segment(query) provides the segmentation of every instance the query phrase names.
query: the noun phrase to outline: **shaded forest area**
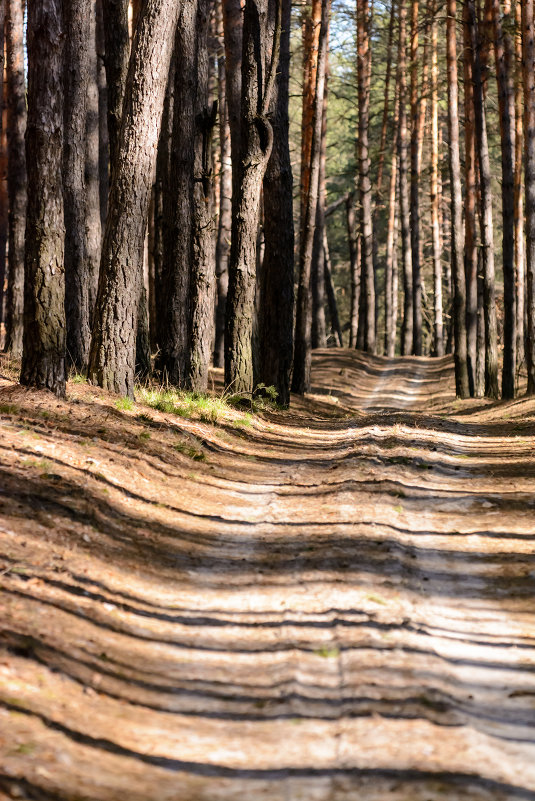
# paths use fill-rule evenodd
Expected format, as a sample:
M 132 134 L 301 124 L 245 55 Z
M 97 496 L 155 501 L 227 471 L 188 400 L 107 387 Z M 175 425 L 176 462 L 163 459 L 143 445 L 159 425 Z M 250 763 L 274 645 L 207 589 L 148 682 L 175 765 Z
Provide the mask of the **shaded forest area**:
M 454 354 L 458 396 L 515 397 L 525 367 L 528 393 L 535 391 L 535 112 L 533 3 L 507 0 L 394 0 L 390 3 L 270 0 L 131 0 L 1 0 L 0 11 L 5 57 L 0 255 L 5 350 L 21 362 L 20 383 L 64 394 L 68 370 L 85 374 L 93 384 L 132 397 L 136 381 L 148 378 L 196 392 L 207 391 L 209 366 L 223 367 L 227 392 L 246 394 L 269 391 L 286 408 L 291 393 L 310 390 L 311 349 L 331 344 L 389 356 Z

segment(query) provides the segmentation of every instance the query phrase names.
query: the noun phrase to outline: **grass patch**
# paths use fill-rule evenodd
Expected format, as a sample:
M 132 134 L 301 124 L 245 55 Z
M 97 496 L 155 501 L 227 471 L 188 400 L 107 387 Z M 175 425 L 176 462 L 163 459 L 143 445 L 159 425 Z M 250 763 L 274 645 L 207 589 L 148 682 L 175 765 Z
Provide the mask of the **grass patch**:
M 178 452 L 187 457 L 196 461 L 204 461 L 206 457 L 205 453 L 201 450 L 192 445 L 190 442 L 185 441 L 181 441 L 173 445 L 173 448 Z
M 80 373 L 75 373 L 70 376 L 69 381 L 73 383 L 74 384 L 86 384 L 87 382 L 87 378 L 84 374 Z
M 115 403 L 115 405 L 118 410 L 125 411 L 131 411 L 134 407 L 134 401 L 130 398 L 125 396 L 119 399 Z
M 19 413 L 19 409 L 16 405 L 12 404 L 1 404 L 0 407 L 0 414 L 14 415 Z
M 138 396 L 141 402 L 159 411 L 185 418 L 199 419 L 203 422 L 216 423 L 231 411 L 228 404 L 224 398 L 197 393 L 168 389 L 158 389 L 143 387 L 138 389 Z

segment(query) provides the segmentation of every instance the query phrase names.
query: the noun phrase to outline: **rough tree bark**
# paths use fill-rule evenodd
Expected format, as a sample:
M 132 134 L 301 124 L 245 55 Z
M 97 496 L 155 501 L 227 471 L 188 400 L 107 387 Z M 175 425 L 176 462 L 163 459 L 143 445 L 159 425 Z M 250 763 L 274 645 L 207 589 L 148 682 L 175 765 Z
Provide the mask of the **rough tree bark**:
M 104 388 L 133 397 L 134 382 L 137 309 L 142 277 L 143 247 L 163 104 L 180 4 L 172 0 L 146 0 L 142 8 L 129 67 L 116 165 L 111 178 L 109 211 L 104 234 L 97 302 L 98 313 L 94 323 L 88 372 L 90 380 Z
M 451 201 L 451 265 L 453 285 L 453 302 L 452 306 L 456 392 L 462 398 L 470 397 L 467 364 L 466 319 L 466 286 L 464 268 L 464 233 L 462 223 L 462 197 L 459 140 L 458 89 L 456 30 L 456 0 L 447 0 L 447 41 L 446 45 L 447 65 L 449 157 Z
M 223 21 L 221 4 L 217 3 L 216 8 L 218 37 L 220 41 L 220 47 L 217 58 L 218 76 L 219 134 L 220 162 L 219 214 L 216 247 L 216 272 L 217 294 L 214 353 L 214 366 L 223 368 L 224 360 L 224 341 L 226 302 L 228 287 L 228 258 L 229 260 L 232 220 L 232 177 L 231 134 L 229 120 L 229 110 L 226 83 L 226 64 L 224 44 Z
M 500 0 L 492 0 L 495 58 L 500 120 L 502 183 L 502 240 L 504 295 L 503 362 L 502 385 L 502 397 L 506 399 L 513 398 L 515 394 L 516 360 L 516 332 L 514 234 L 515 230 L 514 211 L 514 87 L 512 70 L 513 52 L 513 44 L 509 29 L 511 24 L 511 9 L 510 0 L 504 1 L 504 18 L 502 23 Z
M 515 258 L 516 280 L 516 340 L 517 362 L 517 382 L 520 370 L 525 360 L 525 265 L 524 242 L 524 193 L 522 177 L 523 173 L 523 151 L 524 147 L 523 124 L 524 100 L 522 70 L 522 37 L 521 4 L 518 0 L 515 4 L 515 76 L 514 81 L 515 103 L 515 159 L 514 176 L 515 190 L 514 197 L 515 213 Z
M 129 0 L 101 0 L 102 4 L 105 45 L 105 65 L 108 91 L 107 97 L 108 125 L 110 164 L 112 171 L 118 154 L 119 135 L 123 108 L 124 94 L 128 71 L 130 47 L 128 21 L 128 12 Z
M 96 43 L 97 65 L 98 101 L 99 109 L 99 185 L 101 228 L 101 233 L 104 229 L 106 219 L 109 185 L 109 143 L 108 120 L 108 92 L 105 63 L 105 42 L 102 0 L 96 0 Z
M 481 203 L 480 225 L 481 229 L 481 247 L 483 256 L 484 278 L 484 306 L 486 347 L 485 352 L 485 395 L 496 399 L 499 395 L 498 383 L 497 328 L 495 293 L 495 278 L 492 209 L 491 174 L 487 136 L 486 115 L 480 55 L 480 41 L 474 0 L 466 0 L 468 7 L 468 19 L 470 28 L 473 59 L 472 69 L 473 73 L 475 124 L 476 132 L 476 150 L 479 168 Z
M 274 131 L 274 143 L 264 179 L 264 229 L 265 245 L 261 285 L 261 299 L 259 321 L 259 382 L 277 389 L 279 403 L 286 408 L 290 401 L 290 377 L 293 353 L 294 265 L 293 182 L 289 144 L 289 116 L 288 112 L 289 88 L 291 0 L 282 0 L 282 25 L 278 79 L 271 103 L 272 124 Z M 269 0 L 270 31 L 275 27 L 276 0 Z
M 233 183 L 233 217 L 231 251 L 229 261 L 229 281 L 225 338 L 225 386 L 235 392 L 251 392 L 253 388 L 252 334 L 255 303 L 257 240 L 262 182 L 273 145 L 273 129 L 267 116 L 276 77 L 276 66 L 278 62 L 281 27 L 279 18 L 273 43 L 267 42 L 267 0 L 246 0 L 243 19 L 241 115 L 242 127 L 240 158 L 233 168 L 238 174 Z M 271 47 L 270 65 L 265 78 L 263 68 L 270 43 Z
M 408 355 L 412 354 L 414 309 L 413 298 L 412 263 L 410 224 L 410 211 L 408 177 L 408 142 L 406 100 L 406 0 L 399 0 L 399 41 L 398 64 L 399 110 L 399 149 L 400 213 L 402 248 L 404 303 L 404 310 L 401 335 L 401 355 Z
M 328 64 L 326 70 L 322 115 L 322 125 L 320 155 L 320 166 L 318 182 L 318 197 L 311 270 L 312 306 L 312 319 L 311 340 L 313 349 L 326 347 L 325 287 L 324 268 L 324 249 L 323 245 L 325 225 L 326 185 L 327 117 L 328 91 Z
M 343 347 L 343 337 L 339 317 L 335 291 L 332 276 L 332 269 L 327 234 L 327 229 L 325 225 L 324 232 L 324 261 L 325 279 L 326 293 L 328 305 L 331 324 L 331 329 L 332 333 L 335 338 L 337 346 Z
M 25 285 L 23 350 L 20 382 L 24 385 L 48 389 L 60 396 L 65 395 L 65 346 L 66 340 L 64 298 L 65 289 L 63 256 L 64 238 L 62 170 L 63 152 L 63 55 L 64 37 L 61 0 L 33 0 L 28 6 L 27 33 L 28 76 L 26 152 L 28 185 L 28 198 L 25 245 Z
M 24 37 L 22 8 L 20 0 L 8 0 L 6 19 L 7 93 L 7 126 L 8 160 L 7 178 L 9 203 L 9 235 L 8 268 L 9 278 L 7 298 L 6 333 L 6 350 L 19 359 L 22 353 L 24 298 L 24 245 L 27 202 L 25 136 L 27 116 L 26 107 L 26 92 L 24 70 Z
M 465 242 L 464 259 L 467 298 L 466 303 L 467 351 L 467 360 L 470 394 L 475 395 L 475 379 L 477 359 L 478 281 L 477 273 L 478 261 L 476 237 L 476 174 L 475 127 L 472 67 L 473 57 L 467 7 L 466 2 L 463 7 L 463 35 L 464 55 L 463 59 L 464 81 L 464 101 L 465 119 L 464 132 L 465 154 L 465 183 L 464 206 Z
M 527 328 L 526 345 L 526 360 L 528 376 L 528 394 L 535 394 L 535 45 L 534 4 L 533 0 L 522 0 L 522 38 L 524 93 L 525 102 L 524 111 L 524 148 L 525 182 L 526 240 L 526 276 L 527 280 L 526 295 Z
M 5 318 L 4 301 L 4 288 L 6 273 L 6 248 L 8 236 L 8 204 L 7 189 L 5 181 L 1 181 L 0 184 L 0 324 L 4 322 Z M 3 109 L 4 105 L 4 69 L 5 67 L 4 60 L 6 0 L 0 0 L 0 63 L 2 79 L 2 83 L 0 87 L 0 108 Z M 3 118 L 0 121 L 0 134 L 2 134 L 2 161 L 1 168 L 3 175 L 7 172 L 5 161 L 7 158 L 7 149 L 5 145 L 5 137 L 3 134 Z
M 360 294 L 361 269 L 360 246 L 360 238 L 357 233 L 355 208 L 354 207 L 354 198 L 352 192 L 345 198 L 346 212 L 346 221 L 349 255 L 351 286 L 350 313 L 350 325 L 349 348 L 358 348 L 359 318 Z
M 376 347 L 375 292 L 375 280 L 373 260 L 373 238 L 372 191 L 370 175 L 369 132 L 371 65 L 370 32 L 370 10 L 368 0 L 357 0 L 357 72 L 358 94 L 358 172 L 360 212 L 361 258 L 361 293 L 365 293 L 366 299 L 362 306 L 365 315 L 364 334 L 364 348 L 367 352 L 375 353 Z
M 392 137 L 392 149 L 390 179 L 389 186 L 387 235 L 385 269 L 385 354 L 391 359 L 395 354 L 396 330 L 394 315 L 394 261 L 396 248 L 397 214 L 398 160 L 399 130 L 399 118 L 398 85 L 396 82 L 396 89 L 394 101 L 394 113 Z
M 98 284 L 98 274 L 102 235 L 100 200 L 100 176 L 99 161 L 100 157 L 99 114 L 99 97 L 97 53 L 95 45 L 96 37 L 96 23 L 97 5 L 95 0 L 91 0 L 90 36 L 89 53 L 89 80 L 87 100 L 86 131 L 85 170 L 86 203 L 85 218 L 86 267 L 88 283 L 89 309 L 89 325 L 91 326 L 95 303 Z
M 410 152 L 411 165 L 410 172 L 410 217 L 413 299 L 413 337 L 412 350 L 415 355 L 422 355 L 422 296 L 420 254 L 419 186 L 419 150 L 421 99 L 419 95 L 418 79 L 419 71 L 418 55 L 419 43 L 419 0 L 411 0 L 410 65 L 411 82 L 410 89 L 411 123 Z
M 438 116 L 438 28 L 436 16 L 436 0 L 431 0 L 431 153 L 431 165 L 430 188 L 432 239 L 432 252 L 434 295 L 434 354 L 438 357 L 444 356 L 443 310 L 441 248 L 439 212 L 438 175 L 439 149 Z

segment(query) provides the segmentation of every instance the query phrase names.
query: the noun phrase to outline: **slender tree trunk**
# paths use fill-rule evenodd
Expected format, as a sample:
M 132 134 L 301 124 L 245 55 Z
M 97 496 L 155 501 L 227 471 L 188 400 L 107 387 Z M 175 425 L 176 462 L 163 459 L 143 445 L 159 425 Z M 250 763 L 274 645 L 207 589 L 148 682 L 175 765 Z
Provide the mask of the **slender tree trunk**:
M 443 309 L 441 249 L 438 182 L 439 176 L 439 140 L 438 117 L 438 28 L 436 16 L 436 0 L 431 0 L 431 153 L 430 197 L 431 207 L 432 251 L 434 296 L 434 343 L 433 352 L 438 357 L 444 356 Z
M 394 26 L 396 11 L 396 0 L 391 0 L 391 5 L 386 60 L 385 89 L 385 94 L 381 127 L 380 144 L 378 157 L 377 182 L 376 193 L 377 205 L 381 199 L 387 136 L 388 131 L 389 101 L 390 86 L 392 71 L 392 60 L 393 44 Z
M 422 296 L 420 254 L 419 199 L 419 175 L 420 171 L 419 160 L 420 108 L 421 102 L 418 89 L 418 80 L 419 68 L 418 57 L 419 41 L 418 28 L 419 4 L 418 0 L 411 0 L 411 40 L 410 45 L 411 63 L 410 67 L 411 77 L 410 98 L 411 104 L 411 134 L 410 149 L 411 159 L 410 182 L 410 221 L 411 243 L 413 298 L 413 337 L 412 350 L 415 355 L 422 355 Z
M 476 362 L 475 397 L 484 397 L 485 393 L 485 375 L 486 353 L 485 321 L 484 300 L 484 290 L 483 259 L 480 247 L 478 253 L 478 271 L 477 288 L 478 294 L 477 317 L 477 358 Z
M 495 279 L 492 210 L 491 174 L 487 135 L 485 107 L 479 50 L 480 45 L 474 0 L 467 0 L 473 58 L 474 103 L 476 134 L 476 146 L 479 168 L 481 200 L 481 243 L 483 254 L 484 276 L 484 302 L 486 345 L 485 394 L 493 398 L 499 397 L 498 380 L 496 304 L 495 299 Z
M 218 59 L 219 136 L 220 156 L 220 180 L 219 215 L 216 248 L 216 273 L 217 289 L 216 328 L 214 352 L 214 365 L 221 368 L 224 363 L 224 340 L 226 301 L 228 289 L 228 258 L 229 260 L 232 220 L 232 179 L 231 134 L 229 120 L 229 111 L 226 87 L 226 68 L 223 35 L 223 22 L 221 4 L 216 5 L 218 33 L 221 43 Z
M 86 253 L 86 266 L 88 281 L 89 313 L 89 326 L 91 326 L 95 303 L 98 284 L 98 274 L 102 236 L 100 200 L 99 139 L 99 99 L 97 54 L 95 46 L 96 36 L 96 0 L 91 0 L 90 38 L 89 49 L 89 81 L 87 101 L 85 173 L 86 199 L 85 231 Z
M 129 63 L 130 46 L 128 20 L 128 12 L 129 0 L 101 0 L 102 4 L 105 44 L 105 65 L 108 91 L 107 97 L 109 147 L 111 169 L 113 170 L 118 153 L 118 144 L 123 108 L 123 102 Z
M 313 349 L 326 347 L 325 293 L 324 264 L 324 249 L 323 245 L 325 224 L 326 185 L 326 151 L 327 141 L 326 137 L 328 88 L 328 68 L 326 68 L 325 88 L 323 102 L 320 159 L 319 185 L 311 269 L 312 301 L 312 329 L 311 336 Z
M 464 208 L 465 241 L 464 260 L 467 295 L 466 314 L 467 338 L 467 360 L 470 394 L 474 395 L 477 357 L 478 297 L 478 284 L 477 271 L 478 261 L 476 237 L 476 178 L 475 125 L 472 69 L 473 57 L 467 3 L 463 7 L 463 31 L 464 53 L 463 63 L 464 75 L 464 99 L 465 121 L 464 129 L 465 149 L 465 185 Z
M 332 277 L 332 270 L 327 235 L 327 229 L 325 225 L 324 232 L 324 261 L 325 279 L 326 293 L 329 311 L 332 332 L 338 346 L 343 348 L 343 339 L 342 330 L 340 324 L 335 292 Z
M 515 155 L 514 178 L 515 255 L 516 283 L 516 341 L 517 363 L 517 384 L 519 377 L 520 370 L 525 360 L 525 271 L 524 242 L 524 195 L 522 177 L 523 173 L 523 152 L 524 146 L 523 121 L 524 103 L 522 69 L 522 37 L 521 4 L 519 0 L 515 4 L 515 66 L 514 83 L 515 105 Z
M 237 184 L 239 172 L 235 166 L 239 163 L 241 151 L 241 112 L 243 27 L 242 16 L 242 0 L 222 0 L 225 53 L 225 83 L 231 139 L 232 174 L 233 190 L 233 205 L 237 197 Z
M 27 33 L 28 74 L 28 121 L 26 137 L 26 150 L 28 185 L 28 200 L 25 245 L 24 324 L 21 384 L 50 390 L 59 396 L 65 395 L 65 349 L 66 341 L 64 295 L 64 234 L 62 180 L 63 142 L 63 51 L 64 39 L 61 0 L 33 0 L 28 6 Z
M 375 279 L 373 261 L 373 231 L 372 208 L 372 192 L 370 176 L 370 161 L 368 144 L 369 138 L 370 91 L 371 73 L 370 26 L 370 12 L 368 0 L 357 0 L 357 72 L 358 94 L 358 162 L 360 210 L 361 250 L 362 265 L 361 270 L 361 291 L 366 295 L 365 310 L 364 344 L 366 352 L 375 353 L 376 347 L 375 294 Z
M 24 298 L 24 244 L 26 220 L 27 191 L 26 184 L 26 157 L 24 140 L 26 128 L 26 92 L 24 70 L 24 37 L 22 8 L 20 0 L 8 0 L 6 19 L 7 89 L 8 192 L 9 202 L 9 238 L 8 265 L 9 277 L 7 301 L 6 340 L 6 350 L 19 359 L 22 353 Z
M 301 395 L 310 390 L 311 351 L 310 273 L 317 203 L 320 160 L 322 114 L 329 21 L 331 0 L 322 0 L 321 26 L 320 26 L 317 75 L 314 109 L 314 121 L 312 141 L 310 182 L 301 236 L 299 258 L 299 279 L 295 336 L 294 367 L 292 382 L 292 389 Z
M 388 206 L 387 242 L 386 247 L 385 274 L 385 353 L 389 358 L 393 358 L 395 354 L 396 328 L 394 317 L 394 263 L 397 244 L 397 203 L 398 171 L 399 121 L 398 87 L 397 85 L 394 103 L 394 114 L 392 138 L 392 150 Z
M 264 81 L 265 54 L 268 50 L 267 33 L 267 0 L 246 0 L 243 21 L 242 72 L 242 96 L 241 111 L 242 129 L 240 159 L 232 167 L 239 172 L 233 183 L 233 220 L 231 249 L 229 261 L 229 282 L 225 339 L 225 385 L 236 392 L 251 392 L 253 388 L 252 334 L 255 303 L 257 241 L 262 183 L 273 144 L 273 129 L 267 116 L 276 76 L 276 67 L 279 57 L 280 23 L 276 28 L 269 68 Z
M 346 221 L 348 241 L 351 283 L 350 326 L 349 348 L 358 348 L 359 314 L 360 289 L 361 271 L 360 246 L 360 239 L 357 234 L 353 194 L 349 194 L 345 199 L 346 207 Z
M 8 195 L 5 181 L 0 181 L 0 325 L 4 322 L 5 318 L 4 301 L 4 288 L 6 273 L 6 248 L 8 236 L 9 223 L 8 218 Z M 4 68 L 5 34 L 6 0 L 0 0 L 0 64 L 2 80 L 2 84 L 0 87 L 0 113 L 4 107 L 4 78 L 5 72 Z M 3 130 L 3 118 L 0 122 L 0 134 L 2 137 L 2 146 L 4 162 L 1 166 L 3 175 L 7 172 L 5 162 L 7 154 L 6 139 Z
M 64 5 L 65 53 L 64 76 L 64 162 L 63 166 L 65 237 L 64 255 L 65 265 L 65 309 L 67 325 L 67 360 L 78 369 L 83 369 L 87 363 L 90 331 L 89 280 L 86 257 L 86 235 L 85 231 L 86 203 L 85 169 L 86 143 L 86 123 L 89 76 L 89 57 L 91 4 L 90 0 L 72 0 Z
M 305 220 L 307 200 L 310 189 L 310 180 L 312 165 L 312 146 L 315 116 L 315 96 L 316 92 L 319 48 L 319 42 L 322 14 L 322 0 L 310 0 L 310 8 L 306 5 L 303 26 L 303 80 L 302 103 L 301 142 L 301 171 L 300 194 L 300 236 L 302 237 Z
M 400 182 L 400 212 L 402 247 L 404 298 L 404 311 L 401 336 L 401 355 L 411 355 L 413 345 L 413 326 L 414 314 L 410 220 L 410 211 L 408 177 L 408 141 L 406 103 L 406 0 L 399 0 L 399 45 L 398 68 L 399 106 L 399 160 Z
M 504 7 L 507 12 L 502 23 L 500 0 L 492 0 L 494 31 L 494 40 L 500 120 L 502 181 L 502 241 L 504 292 L 504 341 L 502 387 L 502 397 L 506 399 L 515 397 L 516 357 L 516 333 L 515 328 L 516 310 L 515 305 L 514 212 L 514 86 L 512 73 L 513 45 L 509 31 L 511 14 L 510 0 L 505 0 Z
M 210 106 L 208 37 L 210 24 L 210 10 L 211 0 L 198 0 L 196 27 L 192 32 L 196 47 L 195 70 L 190 70 L 196 82 L 195 129 L 193 171 L 193 211 L 190 301 L 191 317 L 188 375 L 187 386 L 196 392 L 205 392 L 208 385 L 208 373 L 213 342 L 215 302 L 215 249 L 213 211 L 212 148 L 211 144 L 213 130 L 216 122 L 217 104 Z
M 132 396 L 134 391 L 135 345 L 137 310 L 142 277 L 143 247 L 163 104 L 180 5 L 172 0 L 146 0 L 141 11 L 129 68 L 116 164 L 111 180 L 109 209 L 104 236 L 97 302 L 98 313 L 94 324 L 89 365 L 89 380 L 109 390 Z
M 524 114 L 524 139 L 526 238 L 526 276 L 527 280 L 526 303 L 527 319 L 526 360 L 528 376 L 528 394 L 535 394 L 535 46 L 534 5 L 533 0 L 522 0 L 522 42 L 525 109 Z
M 458 93 L 456 29 L 456 0 L 447 0 L 447 69 L 448 103 L 449 162 L 451 190 L 451 266 L 454 292 L 452 305 L 456 388 L 457 395 L 463 398 L 469 397 L 469 388 L 467 364 L 466 313 L 466 288 L 464 268 L 464 234 L 462 222 L 462 197 L 459 140 Z
M 282 29 L 278 78 L 275 92 L 271 102 L 272 123 L 274 131 L 274 142 L 263 183 L 264 199 L 264 226 L 265 246 L 261 285 L 261 298 L 259 328 L 259 381 L 267 386 L 275 386 L 280 404 L 286 408 L 290 402 L 290 381 L 293 353 L 294 265 L 293 182 L 289 144 L 289 86 L 291 0 L 282 0 Z M 269 5 L 270 30 L 274 29 L 276 21 L 276 0 L 270 0 Z
M 108 93 L 105 62 L 105 43 L 103 13 L 102 4 L 104 0 L 96 0 L 96 40 L 97 70 L 99 120 L 99 186 L 101 229 L 101 234 L 104 229 L 106 220 L 109 185 L 109 159 L 108 106 Z

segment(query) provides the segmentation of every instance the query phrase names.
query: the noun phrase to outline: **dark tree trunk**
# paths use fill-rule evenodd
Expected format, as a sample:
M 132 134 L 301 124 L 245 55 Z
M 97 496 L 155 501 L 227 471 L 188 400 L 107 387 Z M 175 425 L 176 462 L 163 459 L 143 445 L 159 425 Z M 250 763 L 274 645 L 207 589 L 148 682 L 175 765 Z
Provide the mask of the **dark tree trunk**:
M 528 375 L 528 394 L 535 394 L 535 46 L 534 7 L 533 0 L 522 0 L 522 41 L 525 109 L 524 130 L 525 195 L 526 229 L 526 276 L 527 280 L 526 303 L 527 320 L 526 359 Z
M 221 3 L 216 4 L 218 35 L 220 42 L 220 50 L 218 54 L 219 141 L 220 155 L 219 214 L 216 248 L 216 275 L 217 293 L 215 342 L 214 349 L 214 366 L 223 368 L 224 360 L 224 342 L 226 301 L 228 289 L 228 258 L 229 260 L 232 220 L 232 177 L 231 134 L 229 120 L 229 110 L 226 83 L 226 66 L 223 36 L 223 24 L 221 12 Z
M 336 345 L 343 348 L 343 337 L 340 323 L 336 298 L 332 277 L 332 270 L 327 235 L 327 229 L 325 225 L 324 232 L 324 269 L 326 293 L 329 311 L 332 335 L 335 337 Z
M 147 291 L 145 285 L 142 284 L 138 305 L 138 312 L 136 334 L 136 375 L 143 378 L 149 376 L 151 371 L 149 315 Z
M 123 102 L 129 64 L 130 45 L 128 23 L 128 12 L 129 0 L 101 0 L 102 4 L 105 45 L 105 65 L 108 91 L 107 98 L 109 145 L 111 170 L 113 170 L 118 153 L 119 137 L 123 107 Z
M 97 302 L 97 313 L 93 330 L 89 366 L 89 378 L 101 387 L 132 397 L 134 389 L 135 349 L 137 310 L 142 277 L 143 247 L 163 104 L 180 5 L 172 0 L 145 0 L 139 19 L 128 74 L 116 166 L 112 174 L 109 209 L 104 236 Z
M 372 208 L 372 192 L 370 174 L 370 162 L 368 142 L 369 138 L 370 90 L 371 74 L 370 25 L 370 12 L 368 0 L 357 0 L 357 66 L 358 88 L 358 169 L 360 212 L 361 250 L 361 294 L 365 293 L 365 302 L 363 308 L 365 317 L 360 320 L 364 327 L 364 349 L 370 353 L 375 353 L 376 347 L 375 294 L 375 278 L 373 262 L 373 231 Z
M 395 354 L 396 332 L 396 323 L 394 315 L 394 263 L 397 246 L 397 209 L 398 163 L 399 117 L 398 94 L 396 90 L 394 101 L 394 122 L 390 178 L 389 189 L 387 235 L 385 267 L 385 353 L 387 357 L 393 358 Z
M 401 335 L 401 355 L 411 355 L 413 345 L 413 322 L 414 316 L 412 266 L 410 223 L 410 209 L 408 179 L 408 143 L 406 101 L 406 0 L 399 0 L 399 22 L 400 28 L 399 37 L 398 74 L 399 98 L 399 131 L 400 213 L 402 248 L 404 300 L 404 310 Z
M 467 365 L 466 317 L 466 286 L 464 268 L 464 234 L 462 222 L 462 198 L 459 141 L 458 92 L 456 34 L 456 0 L 447 0 L 447 70 L 448 104 L 449 161 L 451 202 L 451 267 L 454 291 L 452 308 L 456 389 L 457 395 L 462 398 L 470 397 Z
M 0 228 L 0 324 L 4 322 L 5 317 L 4 302 L 4 288 L 6 273 L 6 249 L 8 234 L 8 200 L 5 182 L 1 180 L 0 185 Z M 2 80 L 0 88 L 0 117 L 4 104 L 4 42 L 6 7 L 6 0 L 0 0 L 0 64 Z M 0 121 L 0 134 L 2 141 L 3 158 L 0 167 L 2 174 L 6 174 L 6 169 L 5 160 L 7 155 L 5 144 L 5 137 L 3 134 L 3 118 Z
M 430 190 L 432 237 L 433 280 L 434 286 L 434 354 L 438 357 L 444 356 L 443 309 L 442 276 L 440 228 L 439 213 L 438 169 L 439 159 L 438 101 L 438 31 L 435 0 L 431 0 L 432 18 L 431 27 L 431 170 Z
M 100 201 L 99 138 L 99 98 L 97 52 L 95 47 L 96 35 L 96 0 L 91 0 L 91 9 L 89 55 L 89 82 L 87 100 L 86 133 L 85 170 L 86 203 L 85 218 L 86 267 L 88 286 L 89 310 L 89 327 L 91 327 L 97 292 L 102 234 Z
M 515 260 L 514 237 L 515 228 L 514 163 L 514 86 L 512 75 L 513 46 L 509 30 L 511 23 L 510 12 L 502 22 L 500 0 L 492 0 L 494 31 L 494 39 L 500 120 L 502 183 L 502 240 L 504 295 L 504 311 L 502 396 L 505 400 L 515 396 L 516 356 L 516 336 L 515 325 L 516 319 L 515 296 Z
M 523 164 L 524 138 L 523 129 L 524 99 L 522 69 L 522 38 L 521 5 L 518 1 L 515 5 L 515 151 L 514 181 L 515 185 L 515 247 L 516 291 L 516 322 L 517 382 L 519 377 L 520 370 L 525 361 L 525 268 L 524 237 L 524 211 Z
M 106 220 L 109 185 L 109 144 L 108 121 L 108 93 L 105 64 L 105 45 L 104 28 L 102 4 L 103 0 L 96 0 L 96 42 L 97 64 L 98 101 L 99 113 L 99 185 L 101 228 L 101 233 L 104 229 Z
M 495 299 L 495 279 L 492 212 L 491 172 L 487 137 L 486 116 L 480 58 L 480 45 L 474 0 L 467 0 L 473 59 L 474 104 L 476 135 L 476 147 L 479 169 L 481 201 L 481 245 L 483 254 L 484 276 L 484 305 L 486 338 L 485 359 L 485 394 L 493 399 L 499 397 L 498 380 L 496 304 Z
M 241 147 L 239 162 L 233 164 L 233 176 L 237 169 L 237 177 L 233 179 L 233 216 L 231 249 L 229 261 L 229 279 L 225 339 L 225 386 L 235 392 L 251 392 L 253 388 L 252 334 L 255 305 L 257 242 L 262 184 L 273 143 L 273 130 L 267 116 L 276 75 L 279 52 L 280 24 L 277 28 L 269 67 L 265 80 L 263 68 L 268 50 L 267 33 L 267 3 L 263 0 L 246 0 L 243 25 L 241 117 L 242 123 Z
M 349 348 L 358 348 L 359 317 L 361 270 L 360 247 L 360 239 L 357 234 L 354 204 L 354 198 L 351 193 L 345 200 L 346 208 L 346 221 L 348 241 L 351 285 L 350 316 L 350 325 Z
M 412 347 L 414 355 L 422 355 L 422 296 L 420 252 L 419 188 L 420 166 L 419 150 L 421 103 L 418 88 L 418 76 L 419 72 L 418 55 L 419 35 L 418 22 L 419 0 L 411 0 L 411 42 L 410 46 L 411 60 L 411 130 L 410 153 L 411 162 L 410 177 L 410 216 L 413 298 L 413 343 Z
M 278 78 L 271 104 L 271 109 L 274 141 L 263 184 L 264 206 L 264 231 L 265 245 L 261 285 L 261 299 L 259 321 L 259 382 L 276 388 L 278 403 L 287 408 L 290 402 L 290 380 L 293 352 L 294 266 L 293 181 L 289 147 L 289 119 L 288 108 L 289 96 L 290 28 L 291 0 L 282 0 L 282 27 Z M 276 0 L 269 0 L 269 27 L 272 32 L 275 24 Z
M 192 65 L 196 81 L 196 86 L 193 176 L 193 222 L 192 229 L 190 303 L 191 315 L 187 387 L 199 392 L 205 392 L 208 384 L 208 373 L 212 352 L 214 325 L 215 279 L 215 250 L 213 214 L 212 135 L 216 120 L 217 104 L 209 108 L 209 63 L 208 42 L 210 6 L 212 0 L 198 0 L 197 19 L 192 33 L 196 48 L 195 61 Z
M 9 204 L 9 277 L 7 301 L 6 340 L 6 350 L 19 359 L 22 353 L 24 298 L 24 244 L 27 206 L 25 136 L 27 115 L 26 110 L 26 91 L 24 71 L 24 40 L 22 6 L 19 0 L 8 0 L 6 19 L 7 89 L 7 121 L 8 167 L 7 176 Z
M 85 174 L 87 97 L 88 93 L 91 0 L 72 0 L 64 5 L 64 29 L 65 33 L 64 64 L 64 161 L 63 165 L 65 240 L 64 250 L 65 272 L 65 310 L 67 326 L 67 356 L 69 363 L 82 370 L 87 363 L 90 331 L 89 278 L 86 259 L 85 236 L 85 203 L 86 197 Z
M 299 277 L 295 334 L 294 367 L 292 382 L 292 389 L 301 395 L 310 390 L 311 353 L 311 311 L 310 274 L 317 204 L 320 161 L 322 117 L 327 47 L 331 0 L 322 0 L 321 19 L 318 48 L 318 60 L 314 103 L 313 126 L 310 163 L 311 169 L 299 249 Z
M 28 185 L 28 197 L 25 251 L 25 284 L 23 349 L 21 379 L 23 385 L 48 389 L 60 396 L 65 395 L 65 346 L 66 342 L 64 296 L 64 234 L 62 180 L 63 140 L 63 53 L 64 37 L 61 0 L 33 0 L 28 6 L 27 35 L 28 74 L 28 121 L 26 137 L 26 150 Z
M 467 296 L 466 324 L 467 328 L 467 360 L 470 394 L 475 394 L 475 379 L 477 360 L 478 283 L 477 272 L 478 261 L 476 237 L 476 194 L 475 129 L 472 66 L 473 60 L 467 3 L 463 5 L 463 31 L 464 53 L 463 63 L 464 73 L 464 98 L 465 120 L 464 132 L 465 150 L 465 187 L 464 210 L 465 240 L 464 260 Z
M 239 172 L 235 166 L 239 164 L 241 153 L 241 138 L 242 124 L 241 115 L 243 26 L 241 0 L 222 0 L 225 53 L 225 85 L 231 140 L 232 177 L 233 187 L 233 203 L 237 196 L 237 184 Z
M 320 168 L 318 182 L 318 197 L 312 257 L 311 274 L 312 300 L 312 318 L 311 341 L 313 349 L 326 347 L 325 289 L 324 266 L 324 245 L 326 190 L 326 148 L 327 142 L 326 138 L 328 87 L 328 69 L 326 68 L 325 85 L 322 114 L 322 126 L 320 156 Z

